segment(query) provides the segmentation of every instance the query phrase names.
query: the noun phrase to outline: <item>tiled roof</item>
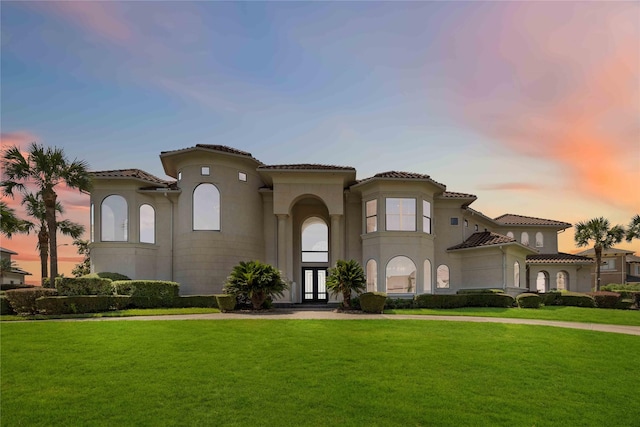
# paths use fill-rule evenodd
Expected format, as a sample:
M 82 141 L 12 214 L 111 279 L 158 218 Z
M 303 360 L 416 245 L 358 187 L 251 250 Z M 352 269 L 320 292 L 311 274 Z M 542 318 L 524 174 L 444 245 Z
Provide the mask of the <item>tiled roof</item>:
M 622 249 L 614 248 L 607 249 L 602 249 L 602 256 L 629 255 L 633 255 L 634 251 Z M 591 257 L 595 257 L 595 250 L 592 248 L 578 253 L 578 255 Z
M 173 153 L 178 153 L 178 152 L 191 150 L 195 148 L 201 148 L 209 150 L 238 155 L 244 156 L 248 157 L 253 158 L 252 154 L 248 152 L 243 151 L 230 147 L 222 145 L 200 144 L 197 143 L 195 147 L 190 147 L 182 149 L 161 152 L 161 155 Z
M 386 179 L 409 180 L 417 180 L 428 181 L 444 189 L 445 185 L 434 180 L 428 175 L 410 172 L 394 171 L 388 171 L 386 172 L 379 173 L 371 177 L 367 178 L 359 181 L 358 184 L 364 183 L 370 181 L 374 179 Z
M 260 170 L 323 170 L 336 170 L 355 171 L 355 168 L 348 166 L 327 165 L 323 164 L 283 164 L 281 165 L 263 165 L 257 168 Z
M 626 257 L 626 261 L 629 263 L 640 263 L 640 257 L 633 255 L 627 255 Z
M 18 253 L 8 249 L 1 247 L 0 248 L 0 252 L 8 253 L 9 254 L 13 255 L 17 255 Z
M 477 232 L 473 234 L 466 240 L 462 243 L 449 248 L 446 250 L 451 250 L 464 249 L 487 246 L 505 244 L 512 243 L 516 243 L 515 239 L 507 236 L 501 235 L 497 233 L 487 231 L 485 232 Z
M 99 171 L 91 172 L 91 175 L 98 178 L 129 178 L 138 179 L 147 182 L 164 185 L 168 184 L 168 182 L 146 172 L 139 169 L 124 169 L 120 170 L 115 170 Z
M 593 263 L 593 259 L 586 257 L 571 254 L 563 253 L 558 253 L 556 254 L 544 254 L 528 255 L 526 261 L 530 264 L 582 264 Z
M 457 198 L 455 199 L 462 198 L 466 199 L 469 198 L 477 198 L 477 196 L 476 195 L 464 193 L 456 192 L 444 191 L 440 196 L 440 197 L 449 198 Z
M 572 226 L 572 224 L 560 221 L 519 215 L 513 214 L 505 214 L 495 218 L 496 222 L 503 225 L 528 226 L 552 226 L 557 227 L 568 228 Z

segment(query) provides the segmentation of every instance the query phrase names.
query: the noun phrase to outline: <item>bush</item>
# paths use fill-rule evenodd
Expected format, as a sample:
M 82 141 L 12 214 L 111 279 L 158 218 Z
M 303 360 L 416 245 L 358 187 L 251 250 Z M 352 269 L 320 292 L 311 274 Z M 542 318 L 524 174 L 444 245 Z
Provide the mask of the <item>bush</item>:
M 471 289 L 461 289 L 457 291 L 457 294 L 485 294 L 489 293 L 490 294 L 503 294 L 505 290 L 501 289 L 489 288 L 473 288 Z
M 234 267 L 224 286 L 224 293 L 240 297 L 240 299 L 249 299 L 254 309 L 264 308 L 263 305 L 268 299 L 279 296 L 283 296 L 288 287 L 287 283 L 281 278 L 281 272 L 269 264 L 266 264 L 259 261 L 252 261 L 246 262 L 242 261 Z
M 236 305 L 236 296 L 232 294 L 219 294 L 215 296 L 218 308 L 223 312 L 228 312 L 234 310 Z
M 95 277 L 80 277 L 76 278 L 70 277 L 57 277 L 55 281 L 56 288 L 59 296 L 102 295 L 113 295 L 113 290 L 112 283 L 110 279 Z
M 36 287 L 34 285 L 24 284 L 0 284 L 0 291 L 6 291 L 16 289 L 21 289 L 32 288 Z
M 125 280 L 123 281 L 113 281 L 112 285 L 116 295 L 126 295 L 130 296 L 131 306 L 142 308 L 165 307 L 172 307 L 174 300 L 178 297 L 179 291 L 179 283 L 168 281 L 142 280 Z
M 385 304 L 385 309 L 411 309 L 415 307 L 414 299 L 398 298 L 387 298 Z
M 54 296 L 58 292 L 54 289 L 38 287 L 33 288 L 18 289 L 7 291 L 6 296 L 13 310 L 19 315 L 25 316 L 35 314 L 37 313 L 36 302 L 37 299 L 44 296 Z
M 601 290 L 606 291 L 612 291 L 616 292 L 621 291 L 640 291 L 640 284 L 608 284 L 606 285 L 601 287 Z
M 600 291 L 596 292 L 590 292 L 586 294 L 594 298 L 597 308 L 606 308 L 613 309 L 617 306 L 621 299 L 620 293 L 605 291 Z
M 580 293 L 571 292 L 567 292 L 561 294 L 559 298 L 559 305 L 568 306 L 582 307 L 595 308 L 595 300 L 590 296 L 586 294 Z
M 14 310 L 12 308 L 6 295 L 0 295 L 0 315 L 11 315 L 16 314 Z
M 39 313 L 49 315 L 104 312 L 126 308 L 129 304 L 129 297 L 125 296 L 105 295 L 78 295 L 76 296 L 61 296 L 41 297 L 36 300 L 36 307 Z
M 634 301 L 629 299 L 620 299 L 617 304 L 615 308 L 616 309 L 626 310 L 631 309 L 634 305 Z
M 418 308 L 428 308 L 432 309 L 439 308 L 460 308 L 466 306 L 467 299 L 467 295 L 461 294 L 456 295 L 450 294 L 445 294 L 441 295 L 435 294 L 422 294 L 415 297 L 414 305 Z
M 539 308 L 543 299 L 537 294 L 531 293 L 525 293 L 517 295 L 516 299 L 517 304 L 521 308 Z
M 359 298 L 362 311 L 369 313 L 382 313 L 384 309 L 387 297 L 387 294 L 383 292 L 368 292 L 361 294 Z
M 190 295 L 188 296 L 180 296 L 174 299 L 173 304 L 174 307 L 179 308 L 202 307 L 205 308 L 218 308 L 217 301 L 215 295 Z
M 502 293 L 473 293 L 464 295 L 466 298 L 466 307 L 490 307 L 509 308 L 514 306 L 515 300 L 512 296 Z
M 539 294 L 539 295 L 542 299 L 542 304 L 546 306 L 562 305 L 561 304 L 561 302 L 560 298 L 562 294 L 561 292 L 557 291 L 549 291 L 551 292 L 543 293 Z
M 110 279 L 110 280 L 114 281 L 131 280 L 128 276 L 118 273 L 110 272 L 100 272 L 98 273 L 92 273 L 81 277 L 94 277 Z

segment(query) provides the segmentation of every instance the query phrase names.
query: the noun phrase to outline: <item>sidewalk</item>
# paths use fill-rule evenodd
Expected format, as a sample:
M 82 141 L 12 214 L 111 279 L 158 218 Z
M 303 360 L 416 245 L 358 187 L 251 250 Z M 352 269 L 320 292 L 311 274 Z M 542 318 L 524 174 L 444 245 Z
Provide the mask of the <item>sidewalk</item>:
M 179 315 L 116 317 L 110 317 L 79 319 L 61 319 L 49 321 L 137 321 L 160 320 L 246 320 L 257 319 L 280 320 L 365 320 L 369 319 L 382 320 L 407 320 L 440 321 L 516 324 L 557 327 L 634 335 L 640 336 L 640 326 L 615 325 L 527 319 L 459 316 L 424 315 L 393 315 L 381 314 L 347 313 L 325 310 L 312 310 L 279 309 L 269 312 L 243 312 Z

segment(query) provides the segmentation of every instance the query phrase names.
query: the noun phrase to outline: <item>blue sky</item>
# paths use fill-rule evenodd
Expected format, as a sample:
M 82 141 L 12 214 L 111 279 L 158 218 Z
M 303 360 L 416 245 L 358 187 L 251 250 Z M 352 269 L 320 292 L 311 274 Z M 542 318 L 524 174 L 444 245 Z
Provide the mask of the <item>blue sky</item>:
M 355 166 L 361 179 L 389 169 L 429 174 L 451 190 L 478 194 L 474 207 L 493 217 L 508 212 L 575 222 L 604 214 L 615 223 L 626 223 L 639 210 L 640 154 L 640 4 L 629 2 L 161 2 L 1 2 L 2 144 L 26 146 L 31 141 L 63 147 L 70 157 L 86 158 L 93 170 L 137 167 L 164 178 L 158 153 L 202 143 L 227 145 L 250 152 L 264 163 L 322 163 Z M 82 206 L 71 204 L 69 214 L 88 220 Z M 571 239 L 562 238 L 563 250 L 572 250 Z

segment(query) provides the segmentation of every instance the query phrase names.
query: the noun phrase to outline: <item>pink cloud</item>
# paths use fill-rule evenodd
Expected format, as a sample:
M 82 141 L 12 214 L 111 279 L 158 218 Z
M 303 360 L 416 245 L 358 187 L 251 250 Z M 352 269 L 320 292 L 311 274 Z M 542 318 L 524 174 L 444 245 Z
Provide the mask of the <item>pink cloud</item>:
M 478 186 L 478 189 L 483 190 L 492 190 L 521 191 L 530 191 L 541 190 L 542 188 L 541 186 L 534 184 L 513 182 L 515 183 L 510 183 L 490 184 Z

